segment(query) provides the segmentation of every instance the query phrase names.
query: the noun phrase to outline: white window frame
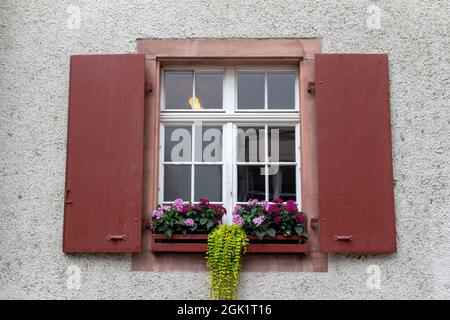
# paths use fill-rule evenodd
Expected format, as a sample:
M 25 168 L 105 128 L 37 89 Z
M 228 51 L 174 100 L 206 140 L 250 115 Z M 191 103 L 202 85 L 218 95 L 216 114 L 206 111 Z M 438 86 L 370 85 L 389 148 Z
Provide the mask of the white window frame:
M 213 163 L 217 165 L 222 164 L 222 202 L 216 202 L 224 205 L 227 209 L 229 222 L 231 222 L 231 214 L 233 207 L 237 202 L 237 126 L 263 125 L 268 126 L 295 126 L 296 170 L 296 185 L 297 201 L 301 207 L 301 169 L 300 122 L 299 73 L 298 67 L 290 66 L 234 66 L 228 67 L 206 66 L 171 66 L 162 68 L 161 75 L 160 98 L 160 155 L 158 197 L 159 203 L 163 203 L 164 181 L 164 125 L 194 125 L 197 121 L 209 125 L 222 126 L 222 162 Z M 164 74 L 166 70 L 175 71 L 212 72 L 224 72 L 223 85 L 223 109 L 188 110 L 172 109 L 165 109 L 164 100 Z M 265 109 L 237 109 L 237 71 L 262 71 L 266 72 L 265 81 L 266 85 L 265 96 Z M 295 109 L 267 109 L 267 72 L 281 72 L 295 72 Z M 191 172 L 191 194 L 193 194 L 195 178 Z M 192 145 L 192 158 L 195 153 L 195 145 Z M 268 176 L 266 176 L 266 188 L 268 188 Z M 266 154 L 268 142 L 266 138 Z M 191 161 L 183 164 L 192 164 Z M 195 81 L 193 84 L 195 92 Z M 207 164 L 199 162 L 196 164 Z

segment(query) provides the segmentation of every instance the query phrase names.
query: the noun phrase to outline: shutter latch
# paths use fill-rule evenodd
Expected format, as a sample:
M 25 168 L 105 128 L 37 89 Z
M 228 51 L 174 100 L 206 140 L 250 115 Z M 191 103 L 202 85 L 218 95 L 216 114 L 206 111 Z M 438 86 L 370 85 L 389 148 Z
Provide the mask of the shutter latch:
M 115 241 L 126 240 L 126 238 L 127 238 L 125 234 L 120 234 L 122 235 L 107 235 L 107 239 L 110 241 Z
M 334 237 L 336 241 L 351 241 L 353 240 L 353 236 L 351 235 L 335 235 L 335 237 Z

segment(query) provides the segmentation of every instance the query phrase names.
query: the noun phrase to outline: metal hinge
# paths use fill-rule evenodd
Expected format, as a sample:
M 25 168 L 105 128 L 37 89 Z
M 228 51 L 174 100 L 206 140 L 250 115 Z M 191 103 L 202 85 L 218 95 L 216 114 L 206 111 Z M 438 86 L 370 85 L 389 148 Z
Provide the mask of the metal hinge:
M 315 93 L 315 82 L 313 81 L 309 82 L 307 82 L 307 89 L 308 93 L 313 94 Z
M 317 218 L 311 218 L 310 221 L 310 225 L 311 229 L 315 230 L 318 229 L 319 225 L 319 219 Z
M 145 93 L 148 93 L 153 91 L 153 85 L 152 81 L 145 81 L 144 85 L 145 89 Z
M 147 217 L 144 217 L 143 220 L 143 227 L 146 229 L 150 229 L 152 226 L 151 222 L 151 218 Z

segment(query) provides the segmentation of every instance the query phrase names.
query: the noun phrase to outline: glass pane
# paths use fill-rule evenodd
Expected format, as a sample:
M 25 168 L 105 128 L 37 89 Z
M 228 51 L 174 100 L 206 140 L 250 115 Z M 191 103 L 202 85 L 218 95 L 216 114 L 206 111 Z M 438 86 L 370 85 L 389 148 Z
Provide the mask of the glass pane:
M 271 162 L 295 162 L 296 158 L 295 156 L 297 151 L 295 147 L 295 127 L 268 127 L 268 136 L 269 158 Z
M 265 131 L 264 127 L 238 127 L 237 137 L 238 155 L 238 162 L 265 162 Z
M 265 95 L 265 76 L 264 72 L 237 72 L 237 101 L 238 109 L 264 109 Z
M 172 201 L 178 198 L 180 198 L 186 201 L 191 201 L 191 165 L 164 165 L 164 201 Z
M 194 200 L 197 201 L 202 198 L 206 198 L 214 202 L 222 202 L 222 165 L 195 165 L 195 184 L 194 188 L 195 194 Z
M 195 107 L 199 109 L 223 109 L 222 101 L 223 103 L 223 72 L 197 72 L 195 75 L 195 95 L 197 99 Z
M 296 181 L 295 166 L 269 166 L 269 201 L 279 198 L 283 199 L 284 201 L 288 200 L 292 200 L 296 201 Z
M 196 145 L 195 161 L 204 162 L 222 162 L 222 126 L 202 126 L 198 125 L 200 126 L 195 126 L 195 134 L 196 140 L 195 147 Z
M 164 126 L 164 161 L 177 162 L 190 162 L 192 159 L 191 153 L 192 147 L 192 126 Z
M 265 200 L 265 185 L 264 166 L 238 166 L 238 202 L 245 202 L 251 199 Z
M 167 109 L 191 109 L 189 101 L 192 97 L 193 91 L 193 71 L 165 71 L 164 75 L 165 107 Z
M 295 72 L 270 72 L 267 74 L 268 88 L 268 109 L 295 109 Z

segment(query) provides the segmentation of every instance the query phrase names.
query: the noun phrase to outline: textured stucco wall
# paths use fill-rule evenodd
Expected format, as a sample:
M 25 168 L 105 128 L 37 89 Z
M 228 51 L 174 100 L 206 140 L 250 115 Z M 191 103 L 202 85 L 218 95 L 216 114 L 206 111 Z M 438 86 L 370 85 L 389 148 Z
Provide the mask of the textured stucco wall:
M 0 298 L 177 298 L 209 298 L 205 273 L 162 273 L 130 272 L 131 262 L 129 255 L 91 255 L 65 256 L 61 249 L 68 85 L 69 55 L 77 53 L 119 53 L 134 52 L 137 37 L 178 38 L 207 37 L 322 37 L 324 52 L 348 53 L 369 53 L 388 52 L 390 60 L 391 97 L 396 208 L 398 235 L 398 254 L 390 256 L 361 256 L 330 255 L 329 273 L 285 273 L 243 274 L 241 298 L 283 299 L 330 298 L 450 298 L 450 241 L 449 192 L 450 126 L 449 98 L 449 26 L 450 2 L 446 0 L 360 1 L 280 1 L 276 0 L 254 1 L 144 1 L 50 1 L 0 0 Z M 66 285 L 66 270 L 69 265 L 77 265 L 81 270 L 81 286 L 79 290 L 69 290 Z M 367 8 L 372 2 L 382 9 L 380 30 L 366 27 Z M 381 272 L 381 289 L 368 289 L 366 269 L 371 265 L 378 265 Z M 81 11 L 80 29 L 68 29 L 69 5 L 78 5 Z

